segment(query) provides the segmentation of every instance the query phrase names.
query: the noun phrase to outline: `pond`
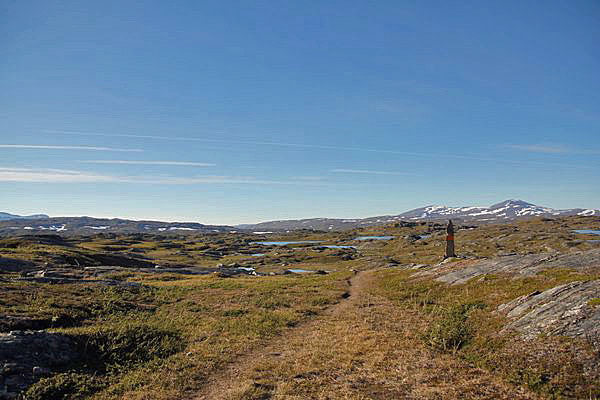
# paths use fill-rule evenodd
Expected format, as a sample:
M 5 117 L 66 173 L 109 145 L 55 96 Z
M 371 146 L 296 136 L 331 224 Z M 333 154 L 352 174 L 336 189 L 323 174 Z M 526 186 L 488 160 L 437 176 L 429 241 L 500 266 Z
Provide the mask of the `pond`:
M 356 246 L 346 245 L 323 245 L 319 247 L 322 247 L 334 249 L 356 249 Z
M 600 235 L 600 230 L 589 230 L 586 229 L 582 230 L 574 230 L 575 233 L 582 234 L 587 234 Z
M 292 244 L 315 244 L 320 243 L 323 241 L 307 240 L 305 241 L 272 241 L 258 242 L 254 242 L 251 244 L 256 244 L 268 246 L 284 246 Z
M 368 240 L 390 240 L 394 238 L 394 236 L 360 236 L 354 239 L 355 240 L 363 241 Z

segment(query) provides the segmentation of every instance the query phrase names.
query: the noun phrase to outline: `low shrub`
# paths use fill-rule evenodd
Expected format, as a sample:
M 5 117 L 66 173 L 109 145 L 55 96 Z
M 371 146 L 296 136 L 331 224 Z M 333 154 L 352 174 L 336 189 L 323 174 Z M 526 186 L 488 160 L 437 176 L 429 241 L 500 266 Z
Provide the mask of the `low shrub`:
M 97 369 L 112 372 L 117 372 L 123 369 L 128 368 L 159 358 L 165 358 L 183 349 L 184 343 L 178 332 L 152 326 L 140 324 L 134 324 L 99 330 L 90 334 L 80 336 L 77 340 L 81 343 L 83 356 L 88 364 L 94 364 Z
M 47 378 L 43 378 L 33 385 L 29 387 L 27 391 L 23 394 L 23 398 L 30 400 L 35 400 L 52 399 L 56 400 L 71 399 L 81 399 L 99 390 L 104 386 L 99 379 L 90 375 L 70 372 L 68 373 L 60 373 Z
M 478 303 L 469 303 L 436 310 L 439 315 L 426 332 L 424 338 L 427 345 L 443 352 L 456 352 L 471 340 L 473 333 L 472 329 L 468 323 L 468 316 L 469 312 L 475 309 L 485 308 L 485 304 L 477 302 Z

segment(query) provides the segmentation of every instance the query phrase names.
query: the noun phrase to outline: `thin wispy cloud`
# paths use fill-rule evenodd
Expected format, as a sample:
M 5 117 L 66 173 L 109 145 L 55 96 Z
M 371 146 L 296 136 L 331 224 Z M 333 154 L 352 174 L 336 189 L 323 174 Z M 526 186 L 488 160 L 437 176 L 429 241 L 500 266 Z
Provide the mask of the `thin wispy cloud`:
M 8 168 L 0 167 L 0 182 L 57 183 L 112 183 L 145 184 L 184 185 L 219 184 L 276 185 L 316 185 L 321 183 L 296 180 L 277 180 L 259 179 L 252 177 L 215 176 L 209 175 L 186 177 L 163 175 L 124 176 L 100 174 L 91 172 L 55 169 L 17 168 Z
M 532 144 L 526 145 L 506 145 L 505 147 L 512 149 L 530 152 L 543 153 L 569 153 L 574 151 L 562 145 L 554 145 Z
M 503 146 L 503 147 L 521 151 L 537 153 L 556 154 L 579 154 L 596 155 L 600 154 L 600 150 L 581 149 L 569 147 L 565 145 L 553 144 L 522 144 L 516 145 L 507 145 Z
M 409 176 L 418 176 L 412 173 L 398 172 L 391 171 L 369 170 L 346 169 L 333 169 L 329 172 L 339 173 L 356 174 L 380 175 L 386 175 Z
M 0 168 L 0 182 L 26 182 L 49 183 L 108 183 L 117 181 L 114 177 L 78 171 L 55 169 L 41 169 L 19 168 Z
M 84 163 L 97 164 L 112 164 L 135 165 L 145 165 L 168 166 L 181 166 L 204 167 L 213 167 L 217 164 L 196 162 L 178 161 L 148 161 L 126 160 L 82 160 L 78 162 Z
M 324 180 L 324 177 L 322 176 L 298 176 L 294 178 L 303 181 L 320 181 Z
M 45 130 L 42 132 L 58 134 L 82 136 L 116 137 L 127 138 L 147 139 L 171 141 L 183 141 L 250 145 L 283 147 L 305 149 L 315 149 L 337 151 L 362 152 L 408 156 L 421 158 L 425 157 L 430 158 L 442 158 L 464 160 L 489 162 L 520 165 L 545 166 L 550 166 L 577 169 L 588 169 L 596 167 L 574 164 L 570 164 L 522 160 L 512 160 L 500 158 L 483 157 L 479 157 L 471 155 L 466 155 L 443 153 L 429 153 L 395 150 L 377 149 L 311 144 L 236 140 L 213 139 L 207 138 L 167 136 L 149 135 L 117 134 L 54 130 Z M 591 152 L 588 154 L 596 154 L 596 152 Z
M 34 145 L 12 144 L 0 144 L 0 148 L 23 149 L 34 149 L 57 150 L 72 150 L 95 151 L 101 151 L 124 152 L 143 152 L 143 149 L 125 148 L 99 147 L 95 146 L 65 146 L 43 145 Z

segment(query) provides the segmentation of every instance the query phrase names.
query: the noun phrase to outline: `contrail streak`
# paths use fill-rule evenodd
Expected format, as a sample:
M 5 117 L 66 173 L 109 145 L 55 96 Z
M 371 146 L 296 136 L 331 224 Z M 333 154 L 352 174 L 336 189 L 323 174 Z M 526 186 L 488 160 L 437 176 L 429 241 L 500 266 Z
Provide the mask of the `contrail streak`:
M 142 152 L 142 149 L 127 149 L 106 147 L 84 146 L 64 146 L 42 145 L 33 145 L 11 144 L 0 144 L 0 148 L 27 149 L 37 149 L 60 150 L 79 150 L 102 151 L 127 152 Z
M 344 151 L 363 152 L 421 157 L 459 159 L 477 161 L 506 163 L 510 164 L 540 166 L 551 166 L 578 169 L 589 169 L 594 167 L 588 166 L 554 163 L 532 161 L 514 160 L 495 158 L 479 157 L 468 155 L 463 155 L 432 153 L 413 152 L 392 150 L 376 149 L 309 144 L 255 141 L 212 139 L 192 137 L 177 137 L 150 135 L 114 134 L 81 132 L 75 131 L 47 130 L 43 132 L 69 135 L 86 136 L 115 137 L 177 141 L 189 141 L 219 143 L 271 146 L 316 149 L 338 151 Z
M 100 164 L 114 164 L 137 165 L 153 165 L 180 166 L 207 167 L 217 166 L 216 164 L 208 163 L 193 162 L 181 161 L 147 161 L 125 160 L 82 160 L 81 163 Z

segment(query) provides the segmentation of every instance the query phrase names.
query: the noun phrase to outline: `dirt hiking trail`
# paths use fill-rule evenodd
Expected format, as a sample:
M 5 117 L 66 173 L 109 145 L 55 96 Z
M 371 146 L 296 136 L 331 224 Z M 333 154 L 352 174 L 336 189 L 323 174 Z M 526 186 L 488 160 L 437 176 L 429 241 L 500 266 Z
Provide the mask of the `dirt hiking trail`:
M 489 372 L 469 366 L 451 355 L 438 354 L 425 347 L 411 325 L 411 315 L 404 315 L 388 300 L 375 294 L 372 289 L 377 283 L 376 270 L 359 272 L 348 281 L 348 291 L 342 300 L 311 320 L 288 330 L 265 346 L 242 356 L 207 378 L 206 386 L 193 398 L 197 400 L 274 399 L 444 399 L 459 398 L 482 399 L 533 399 L 537 397 L 523 389 L 506 384 Z

